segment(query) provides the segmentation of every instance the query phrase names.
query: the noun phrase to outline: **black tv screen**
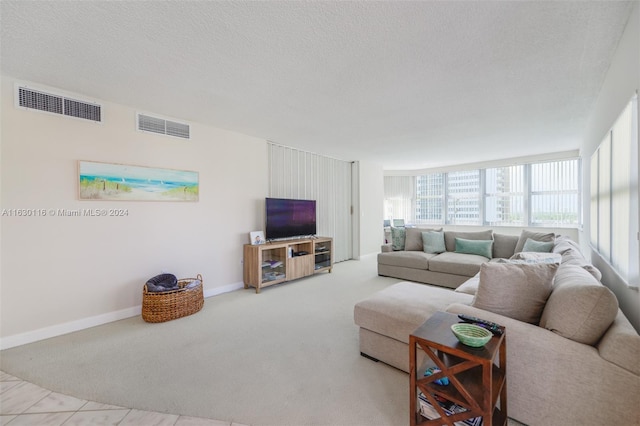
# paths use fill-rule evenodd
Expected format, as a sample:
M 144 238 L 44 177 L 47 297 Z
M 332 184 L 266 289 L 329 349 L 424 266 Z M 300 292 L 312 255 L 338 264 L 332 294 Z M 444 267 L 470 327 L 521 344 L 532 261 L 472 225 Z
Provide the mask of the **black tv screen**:
M 310 200 L 284 199 L 278 198 L 266 198 L 265 203 L 265 209 L 266 225 L 265 238 L 269 240 L 303 236 L 311 236 L 316 234 L 316 200 Z

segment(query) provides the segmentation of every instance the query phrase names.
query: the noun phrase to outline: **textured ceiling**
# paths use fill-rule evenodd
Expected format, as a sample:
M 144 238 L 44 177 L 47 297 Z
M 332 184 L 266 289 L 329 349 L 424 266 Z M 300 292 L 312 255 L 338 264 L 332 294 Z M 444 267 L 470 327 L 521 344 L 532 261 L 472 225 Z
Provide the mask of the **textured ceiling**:
M 1 71 L 6 75 L 180 119 L 204 123 L 340 159 L 379 162 L 387 170 L 417 169 L 577 149 L 611 60 L 634 2 L 531 2 L 439 1 L 221 2 L 1 1 Z

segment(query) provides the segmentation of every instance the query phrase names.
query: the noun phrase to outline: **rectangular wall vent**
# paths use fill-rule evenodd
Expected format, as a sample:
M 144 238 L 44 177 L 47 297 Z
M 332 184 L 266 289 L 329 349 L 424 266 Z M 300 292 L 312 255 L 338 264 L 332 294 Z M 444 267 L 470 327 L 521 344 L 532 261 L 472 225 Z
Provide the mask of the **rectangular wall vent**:
M 18 86 L 18 90 L 17 94 L 18 100 L 18 106 L 29 109 L 33 109 L 47 112 L 62 115 L 84 119 L 96 122 L 101 122 L 101 105 L 69 98 L 68 97 L 31 89 L 23 86 Z
M 187 124 L 168 120 L 143 114 L 138 114 L 138 130 L 171 136 L 186 139 L 190 139 L 190 126 Z

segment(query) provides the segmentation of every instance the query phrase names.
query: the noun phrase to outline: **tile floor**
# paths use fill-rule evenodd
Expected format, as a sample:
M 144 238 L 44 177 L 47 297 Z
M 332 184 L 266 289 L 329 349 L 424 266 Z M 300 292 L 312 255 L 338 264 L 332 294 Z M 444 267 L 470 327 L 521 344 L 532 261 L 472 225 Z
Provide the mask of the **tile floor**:
M 108 405 L 84 400 L 50 391 L 0 371 L 0 426 L 99 426 L 103 425 L 136 426 L 152 425 L 157 426 L 246 426 L 235 423 L 201 418 L 144 411 Z

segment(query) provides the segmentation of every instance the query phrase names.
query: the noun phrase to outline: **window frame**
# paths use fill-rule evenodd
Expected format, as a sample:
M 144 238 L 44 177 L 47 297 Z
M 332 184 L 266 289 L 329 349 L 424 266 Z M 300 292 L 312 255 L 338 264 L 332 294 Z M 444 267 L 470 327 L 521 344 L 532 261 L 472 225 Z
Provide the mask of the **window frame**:
M 582 225 L 582 162 L 579 156 L 561 158 L 525 163 L 506 164 L 501 166 L 465 169 L 446 172 L 438 172 L 418 174 L 414 175 L 416 192 L 414 193 L 415 205 L 421 205 L 421 197 L 417 189 L 421 186 L 419 181 L 421 177 L 439 174 L 444 174 L 442 196 L 442 219 L 439 223 L 432 220 L 425 220 L 419 217 L 417 208 L 413 209 L 411 222 L 418 225 L 492 226 L 509 227 L 527 227 L 580 229 Z M 497 223 L 487 221 L 487 210 L 488 206 L 487 198 L 496 194 L 487 194 L 486 187 L 486 171 L 492 169 L 513 167 L 522 165 L 523 193 L 523 211 L 522 223 Z M 460 223 L 457 219 L 453 220 L 449 211 L 451 196 L 449 192 L 450 184 L 458 187 L 459 183 L 451 184 L 450 179 L 450 173 L 464 173 L 467 172 L 479 172 L 479 186 L 477 194 L 478 218 L 477 223 Z M 575 194 L 576 198 L 575 209 L 575 222 L 567 224 L 559 223 L 534 223 L 532 211 L 532 196 L 546 193 L 551 194 L 555 193 L 570 194 Z M 532 171 L 533 165 L 549 163 L 561 163 L 568 161 L 576 161 L 575 190 L 564 190 L 532 191 Z

